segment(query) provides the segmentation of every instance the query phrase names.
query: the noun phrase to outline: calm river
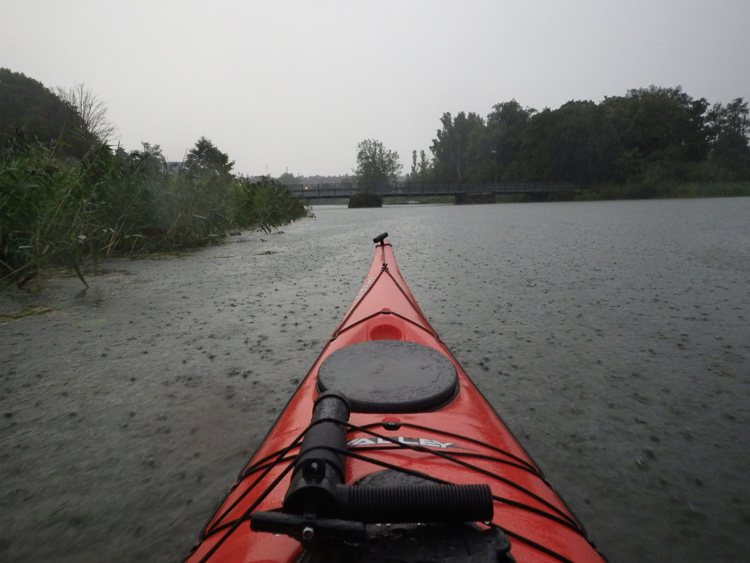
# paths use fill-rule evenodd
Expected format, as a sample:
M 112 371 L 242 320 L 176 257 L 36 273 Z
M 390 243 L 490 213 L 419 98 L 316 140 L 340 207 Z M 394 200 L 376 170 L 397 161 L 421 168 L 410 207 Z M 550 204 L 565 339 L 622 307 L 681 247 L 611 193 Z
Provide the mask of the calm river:
M 177 259 L 113 262 L 85 293 L 76 279 L 50 280 L 41 295 L 4 294 L 0 304 L 7 309 L 45 305 L 50 312 L 0 325 L 1 422 L 0 559 L 7 561 L 174 561 L 185 555 L 203 522 L 256 447 L 358 291 L 373 257 L 372 237 L 388 230 L 401 271 L 427 316 L 477 384 L 612 562 L 742 562 L 750 560 L 750 198 L 731 199 L 442 206 L 403 205 L 363 211 L 327 206 L 313 208 L 316 218 L 297 222 L 274 234 L 251 234 Z
M 371 257 L 363 241 L 387 229 L 401 270 L 427 315 L 481 389 L 588 528 L 592 537 L 613 561 L 748 561 L 750 550 L 750 199 L 459 206 L 400 206 L 374 210 L 316 209 L 317 220 L 287 228 L 287 235 L 303 241 L 327 272 L 359 281 Z

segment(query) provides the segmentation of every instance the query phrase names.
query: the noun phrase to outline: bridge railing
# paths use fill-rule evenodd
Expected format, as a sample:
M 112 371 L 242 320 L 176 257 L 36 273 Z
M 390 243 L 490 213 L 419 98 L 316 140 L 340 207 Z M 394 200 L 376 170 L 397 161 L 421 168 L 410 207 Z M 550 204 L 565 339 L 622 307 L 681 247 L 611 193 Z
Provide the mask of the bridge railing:
M 359 191 L 355 183 L 322 183 L 320 184 L 300 184 L 287 186 L 293 194 L 306 199 L 319 199 L 346 198 L 350 197 Z
M 503 182 L 463 183 L 413 182 L 411 183 L 398 183 L 381 186 L 371 191 L 387 197 L 449 196 L 465 194 L 493 194 L 497 195 L 511 194 L 547 193 L 576 187 L 569 183 L 533 182 Z M 356 183 L 341 183 L 300 184 L 287 186 L 293 194 L 305 199 L 323 199 L 348 198 L 360 191 Z

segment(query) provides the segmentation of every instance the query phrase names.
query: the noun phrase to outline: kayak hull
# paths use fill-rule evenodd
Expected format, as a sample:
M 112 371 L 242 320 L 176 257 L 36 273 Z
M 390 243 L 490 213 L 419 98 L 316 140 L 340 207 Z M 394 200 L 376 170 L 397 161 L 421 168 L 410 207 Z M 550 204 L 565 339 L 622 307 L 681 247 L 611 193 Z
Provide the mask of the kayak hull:
M 465 485 L 485 483 L 491 488 L 494 512 L 490 526 L 501 529 L 511 543 L 510 554 L 518 561 L 573 561 L 585 563 L 604 562 L 581 526 L 489 404 L 485 400 L 424 315 L 398 270 L 391 245 L 385 239 L 376 248 L 375 258 L 362 286 L 344 317 L 259 448 L 201 534 L 187 561 L 261 562 L 303 560 L 303 543 L 289 536 L 252 531 L 247 521 L 254 512 L 279 510 L 284 502 L 300 440 L 309 426 L 314 402 L 327 383 L 333 387 L 349 385 L 348 375 L 361 382 L 363 401 L 352 408 L 346 435 L 349 453 L 345 466 L 345 483 L 356 483 L 388 468 L 422 475 L 437 482 Z M 410 389 L 411 374 L 422 373 L 422 378 Z M 356 395 L 359 387 L 355 380 L 348 393 Z M 479 522 L 475 527 L 488 528 Z

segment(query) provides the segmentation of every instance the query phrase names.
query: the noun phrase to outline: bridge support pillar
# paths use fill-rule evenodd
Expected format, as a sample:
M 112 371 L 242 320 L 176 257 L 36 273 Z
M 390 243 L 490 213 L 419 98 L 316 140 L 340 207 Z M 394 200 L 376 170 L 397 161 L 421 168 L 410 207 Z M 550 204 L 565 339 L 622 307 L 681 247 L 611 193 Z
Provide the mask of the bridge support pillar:
M 472 193 L 460 193 L 455 195 L 455 202 L 457 205 L 466 204 L 482 204 L 495 203 L 495 198 L 494 194 Z

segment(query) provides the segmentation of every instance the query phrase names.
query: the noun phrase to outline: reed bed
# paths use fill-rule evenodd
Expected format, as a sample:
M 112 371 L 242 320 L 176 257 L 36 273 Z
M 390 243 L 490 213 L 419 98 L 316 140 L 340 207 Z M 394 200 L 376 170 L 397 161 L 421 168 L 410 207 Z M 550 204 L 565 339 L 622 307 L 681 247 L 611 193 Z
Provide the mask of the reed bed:
M 72 268 L 85 285 L 82 265 L 88 262 L 96 266 L 103 257 L 126 254 L 139 254 L 199 247 L 223 239 L 230 230 L 251 228 L 269 231 L 307 215 L 310 211 L 282 186 L 267 178 L 255 180 L 186 169 L 171 174 L 131 155 L 119 154 L 106 146 L 96 147 L 79 160 L 57 156 L 55 149 L 39 144 L 30 144 L 16 150 L 5 151 L 0 157 L 0 279 L 22 286 L 39 272 L 51 266 L 64 265 Z

